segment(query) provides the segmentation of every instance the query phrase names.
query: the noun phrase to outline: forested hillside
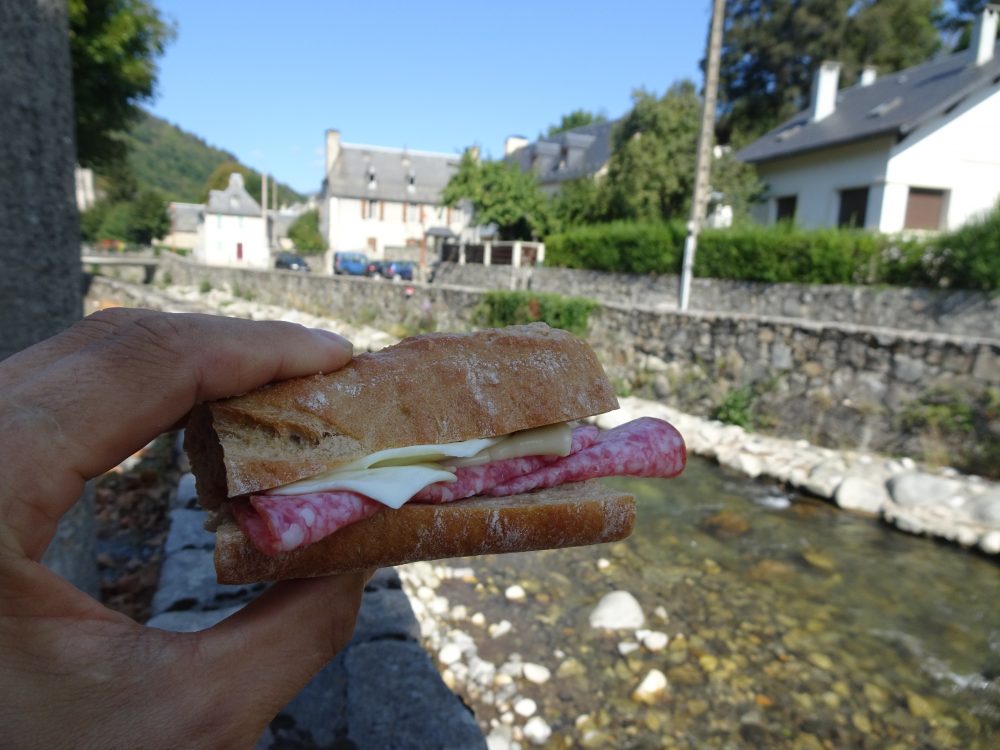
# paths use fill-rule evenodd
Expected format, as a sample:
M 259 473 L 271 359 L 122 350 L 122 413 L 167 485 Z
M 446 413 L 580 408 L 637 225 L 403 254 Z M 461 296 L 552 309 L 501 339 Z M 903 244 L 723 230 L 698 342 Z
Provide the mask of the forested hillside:
M 125 138 L 129 151 L 128 161 L 139 186 L 144 189 L 156 189 L 169 200 L 200 203 L 205 199 L 210 179 L 219 167 L 227 162 L 237 164 L 245 174 L 248 190 L 259 201 L 260 174 L 240 164 L 233 154 L 209 145 L 202 139 L 145 111 L 139 120 Z M 280 182 L 278 189 L 279 203 L 290 203 L 302 200 L 303 196 Z

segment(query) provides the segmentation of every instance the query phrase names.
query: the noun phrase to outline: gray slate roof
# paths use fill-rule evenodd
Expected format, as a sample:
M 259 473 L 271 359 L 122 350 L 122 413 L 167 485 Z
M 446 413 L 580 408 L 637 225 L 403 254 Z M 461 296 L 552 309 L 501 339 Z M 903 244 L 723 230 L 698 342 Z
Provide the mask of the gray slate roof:
M 524 171 L 534 171 L 542 185 L 595 175 L 611 158 L 611 132 L 617 121 L 610 121 L 583 126 L 548 137 L 542 138 L 519 149 L 505 157 L 505 161 L 516 164 Z
M 179 232 L 196 232 L 198 227 L 200 216 L 205 207 L 204 204 L 196 204 L 176 202 L 170 204 L 170 213 L 172 222 L 173 230 Z
M 246 216 L 262 216 L 262 211 L 258 202 L 251 197 L 244 187 L 242 174 L 234 173 L 230 177 L 228 187 L 223 190 L 210 190 L 208 203 L 205 208 L 206 213 Z
M 425 152 L 344 143 L 327 179 L 327 196 L 436 204 L 440 203 L 441 192 L 459 166 L 461 156 L 439 153 Z
M 865 88 L 858 85 L 839 91 L 835 111 L 819 122 L 809 122 L 809 110 L 800 113 L 738 152 L 735 157 L 745 162 L 763 162 L 804 152 L 840 145 L 882 135 L 894 135 L 901 140 L 919 126 L 934 118 L 950 111 L 968 97 L 988 87 L 1000 92 L 1000 44 L 992 60 L 977 67 L 967 51 L 938 58 L 906 70 L 886 75 Z

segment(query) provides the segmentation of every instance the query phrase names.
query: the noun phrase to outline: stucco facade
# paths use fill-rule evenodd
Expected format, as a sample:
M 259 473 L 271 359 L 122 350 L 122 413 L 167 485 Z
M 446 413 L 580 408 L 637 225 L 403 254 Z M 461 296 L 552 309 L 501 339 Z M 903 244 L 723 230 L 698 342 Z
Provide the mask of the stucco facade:
M 244 188 L 242 175 L 235 173 L 230 178 L 228 187 L 223 191 L 212 190 L 198 226 L 198 238 L 193 255 L 196 260 L 204 264 L 264 269 L 272 266 L 267 241 L 264 219 L 259 204 L 251 198 Z

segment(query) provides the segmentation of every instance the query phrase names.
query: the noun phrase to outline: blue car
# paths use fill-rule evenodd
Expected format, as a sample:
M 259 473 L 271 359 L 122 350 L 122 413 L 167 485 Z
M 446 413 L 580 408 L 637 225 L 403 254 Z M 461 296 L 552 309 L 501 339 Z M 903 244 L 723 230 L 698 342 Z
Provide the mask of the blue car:
M 399 279 L 412 282 L 414 273 L 412 263 L 404 261 L 390 261 L 383 264 L 381 270 L 382 276 L 388 279 Z
M 352 252 L 338 252 L 334 254 L 333 271 L 335 275 L 347 275 L 364 276 L 368 274 L 368 259 L 366 255 L 362 253 Z

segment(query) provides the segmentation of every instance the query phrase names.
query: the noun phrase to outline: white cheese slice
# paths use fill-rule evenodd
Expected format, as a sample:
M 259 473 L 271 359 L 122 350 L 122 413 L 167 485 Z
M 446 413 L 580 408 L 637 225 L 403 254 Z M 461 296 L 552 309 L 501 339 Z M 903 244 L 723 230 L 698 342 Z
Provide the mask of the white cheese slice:
M 383 450 L 355 460 L 324 473 L 267 491 L 269 495 L 294 495 L 336 490 L 351 490 L 397 509 L 426 486 L 439 482 L 455 481 L 454 468 L 481 464 L 503 459 L 532 455 L 569 455 L 572 442 L 572 429 L 566 424 L 556 424 L 494 438 L 486 438 L 443 444 L 419 445 Z

